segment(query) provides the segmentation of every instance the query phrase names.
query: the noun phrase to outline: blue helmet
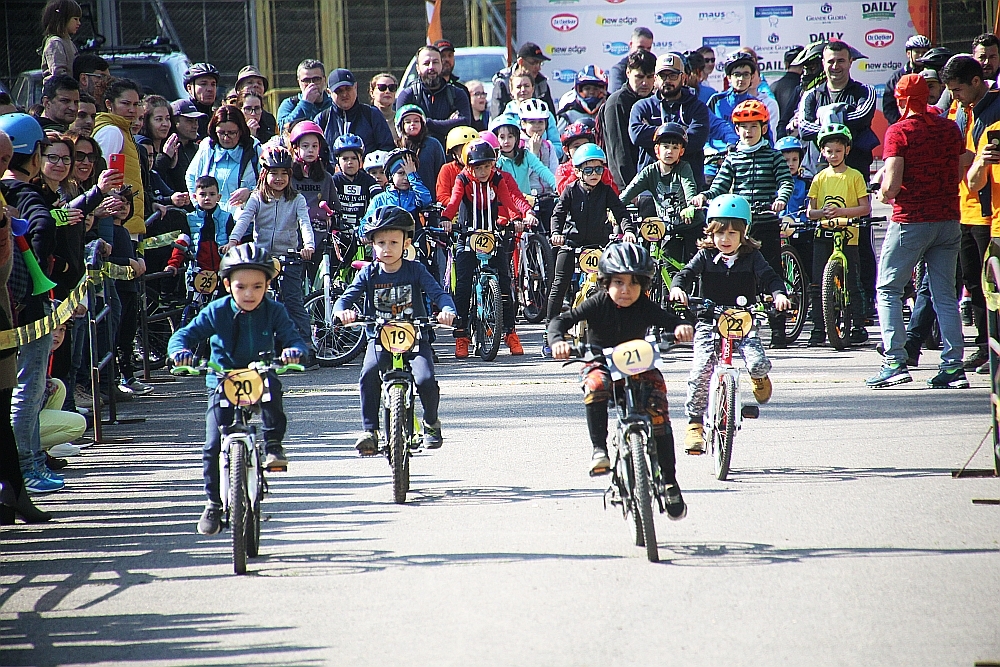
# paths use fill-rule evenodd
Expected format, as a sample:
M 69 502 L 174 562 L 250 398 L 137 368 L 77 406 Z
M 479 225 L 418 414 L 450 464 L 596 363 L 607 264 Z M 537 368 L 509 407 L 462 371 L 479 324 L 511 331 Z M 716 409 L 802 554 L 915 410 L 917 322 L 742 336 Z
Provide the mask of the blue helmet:
M 717 218 L 733 218 L 742 219 L 749 226 L 752 220 L 752 214 L 749 202 L 743 196 L 732 194 L 723 194 L 713 199 L 708 207 L 707 217 L 708 223 Z
M 572 162 L 574 167 L 578 167 L 588 161 L 593 160 L 599 160 L 607 164 L 607 158 L 605 152 L 596 144 L 589 143 L 579 147 L 573 155 Z
M 13 145 L 14 154 L 30 155 L 34 153 L 38 144 L 47 145 L 49 142 L 39 122 L 32 116 L 22 113 L 13 113 L 0 116 L 0 130 L 8 135 Z
M 505 126 L 512 126 L 519 134 L 520 130 L 520 120 L 519 116 L 513 113 L 506 112 L 494 118 L 489 123 L 488 129 L 495 133 L 498 128 Z
M 779 139 L 774 145 L 775 150 L 784 152 L 785 151 L 797 150 L 801 153 L 805 150 L 799 139 L 793 136 L 786 136 Z
M 358 136 L 354 134 L 345 134 L 340 136 L 334 141 L 333 148 L 333 154 L 336 158 L 341 152 L 354 151 L 363 157 L 365 150 L 363 140 Z

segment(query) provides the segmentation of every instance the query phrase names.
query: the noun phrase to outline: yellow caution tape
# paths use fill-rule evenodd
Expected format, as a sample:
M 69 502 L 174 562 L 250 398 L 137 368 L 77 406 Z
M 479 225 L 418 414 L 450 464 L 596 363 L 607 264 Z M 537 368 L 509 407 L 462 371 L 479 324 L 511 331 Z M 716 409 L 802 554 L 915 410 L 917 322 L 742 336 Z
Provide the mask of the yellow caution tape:
M 83 301 L 87 293 L 89 277 L 85 275 L 77 286 L 59 305 L 55 310 L 41 319 L 17 328 L 0 332 L 0 350 L 10 349 L 28 344 L 52 332 L 55 328 L 69 320 L 72 316 L 73 312 Z
M 140 242 L 138 246 L 138 252 L 142 253 L 145 250 L 161 248 L 171 245 L 182 235 L 182 231 L 174 231 L 147 238 Z

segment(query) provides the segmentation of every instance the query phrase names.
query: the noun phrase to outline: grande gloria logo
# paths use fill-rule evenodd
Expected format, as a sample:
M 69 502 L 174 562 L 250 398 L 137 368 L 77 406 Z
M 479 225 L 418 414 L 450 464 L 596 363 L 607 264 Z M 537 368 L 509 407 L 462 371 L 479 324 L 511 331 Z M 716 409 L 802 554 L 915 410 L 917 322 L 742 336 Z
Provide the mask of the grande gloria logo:
M 553 15 L 550 21 L 550 24 L 552 28 L 560 32 L 566 32 L 571 31 L 578 27 L 579 23 L 579 18 L 575 15 L 567 13 Z
M 862 18 L 866 20 L 885 20 L 894 19 L 896 15 L 896 11 L 897 2 L 871 2 L 869 3 L 862 3 Z
M 675 26 L 681 23 L 682 17 L 679 13 L 673 12 L 664 12 L 662 13 L 656 13 L 654 17 L 655 22 L 658 24 L 670 27 Z
M 865 43 L 874 48 L 885 48 L 892 44 L 894 40 L 894 34 L 891 30 L 885 29 L 875 29 L 866 33 L 865 38 Z
M 825 2 L 820 7 L 820 15 L 813 15 L 807 14 L 805 18 L 806 22 L 830 23 L 847 21 L 847 16 L 844 14 L 838 14 L 834 13 L 834 8 L 831 3 Z

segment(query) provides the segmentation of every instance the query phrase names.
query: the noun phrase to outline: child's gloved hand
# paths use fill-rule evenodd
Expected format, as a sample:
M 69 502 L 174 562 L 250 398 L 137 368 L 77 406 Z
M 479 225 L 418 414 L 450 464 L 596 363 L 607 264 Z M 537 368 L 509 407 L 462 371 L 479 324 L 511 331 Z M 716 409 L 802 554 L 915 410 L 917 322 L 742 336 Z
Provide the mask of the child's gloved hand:
M 787 310 L 791 307 L 791 303 L 787 296 L 783 294 L 779 294 L 774 297 L 774 301 L 773 301 L 775 309 L 779 311 L 783 311 Z
M 553 342 L 551 347 L 552 353 L 554 359 L 562 359 L 564 360 L 569 358 L 572 347 L 568 342 L 563 341 Z
M 675 301 L 680 303 L 685 306 L 688 305 L 688 296 L 684 290 L 678 287 L 672 287 L 669 293 L 669 297 L 670 301 Z
M 677 342 L 689 342 L 693 341 L 694 329 L 690 324 L 681 324 L 676 327 L 674 331 L 674 337 Z
M 296 348 L 287 348 L 281 351 L 281 359 L 282 363 L 287 364 L 299 363 L 301 356 L 301 351 Z
M 696 207 L 692 206 L 688 206 L 682 210 L 680 214 L 683 219 L 688 220 L 693 220 L 695 216 L 696 211 Z
M 436 319 L 439 323 L 450 326 L 454 321 L 456 317 L 456 313 L 450 311 L 446 311 L 442 310 L 444 311 L 439 312 Z
M 334 313 L 335 318 L 339 320 L 343 324 L 348 324 L 352 323 L 356 320 L 357 316 L 356 311 L 352 310 L 346 310 L 342 311 L 338 311 Z
M 175 366 L 193 366 L 195 362 L 195 358 L 192 352 L 186 349 L 183 349 L 170 356 Z

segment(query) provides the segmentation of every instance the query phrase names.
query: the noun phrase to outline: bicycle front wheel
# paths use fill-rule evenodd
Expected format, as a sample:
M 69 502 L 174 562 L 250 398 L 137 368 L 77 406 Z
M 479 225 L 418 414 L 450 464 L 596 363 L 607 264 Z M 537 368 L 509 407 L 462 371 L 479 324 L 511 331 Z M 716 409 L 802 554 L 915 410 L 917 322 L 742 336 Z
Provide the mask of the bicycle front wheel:
M 476 344 L 480 358 L 485 361 L 491 361 L 495 359 L 498 353 L 502 337 L 503 313 L 503 305 L 498 280 L 491 277 L 482 288 L 482 303 L 479 308 L 481 316 L 477 317 L 476 328 Z
M 327 302 L 323 292 L 316 292 L 309 296 L 305 304 L 305 309 L 310 319 L 310 328 L 312 340 L 316 351 L 317 362 L 323 367 L 334 367 L 349 363 L 359 356 L 365 347 L 366 339 L 364 327 L 345 327 L 327 320 Z M 339 294 L 339 290 L 331 292 L 330 303 L 331 308 Z
M 718 480 L 722 481 L 726 480 L 729 474 L 737 421 L 736 406 L 737 379 L 731 375 L 722 375 L 717 387 L 716 395 L 712 397 L 713 402 L 718 400 L 712 436 L 712 447 L 715 475 Z
M 257 497 L 250 499 L 250 504 L 248 508 L 245 530 L 246 535 L 247 557 L 257 557 L 259 553 L 260 525 L 261 507 L 263 492 L 263 475 L 261 471 L 255 471 L 258 476 Z
M 535 324 L 542 322 L 546 315 L 549 291 L 554 270 L 553 252 L 548 240 L 540 234 L 531 234 L 528 238 L 527 246 L 521 262 L 519 291 L 522 295 L 523 313 L 527 322 Z
M 633 431 L 628 434 L 628 442 L 633 470 L 634 484 L 632 492 L 633 512 L 637 514 L 641 525 L 647 557 L 650 562 L 659 562 L 658 549 L 655 533 L 654 518 L 652 506 L 652 485 L 646 450 L 646 435 L 639 431 Z
M 847 310 L 846 295 L 847 291 L 845 266 L 841 261 L 831 258 L 827 263 L 824 269 L 822 288 L 822 301 L 824 320 L 828 339 L 832 347 L 838 350 L 844 350 L 849 344 L 850 318 Z
M 781 255 L 781 261 L 786 292 L 793 306 L 786 312 L 785 329 L 785 337 L 789 343 L 794 342 L 802 332 L 808 312 L 808 283 L 801 258 L 793 246 L 787 245 L 782 248 Z
M 235 574 L 245 574 L 246 570 L 247 550 L 247 540 L 246 525 L 248 521 L 247 473 L 246 450 L 243 441 L 236 441 L 231 444 L 229 455 L 230 461 L 229 515 L 232 538 L 233 565 Z
M 388 423 L 387 427 L 388 443 L 388 448 L 393 477 L 393 501 L 399 505 L 405 503 L 409 480 L 409 451 L 406 430 L 407 418 L 405 406 L 405 386 L 397 383 L 388 389 Z

